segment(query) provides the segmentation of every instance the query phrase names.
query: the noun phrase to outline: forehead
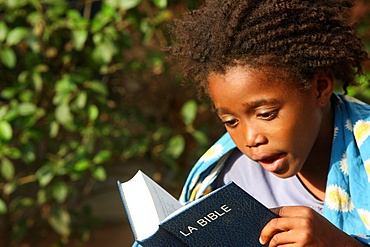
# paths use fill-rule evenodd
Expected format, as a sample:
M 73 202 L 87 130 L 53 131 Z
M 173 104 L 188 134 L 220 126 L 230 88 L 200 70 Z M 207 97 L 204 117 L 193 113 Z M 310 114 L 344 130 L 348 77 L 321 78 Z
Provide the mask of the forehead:
M 296 77 L 289 74 L 288 72 L 278 68 L 265 66 L 266 67 L 253 67 L 245 65 L 237 65 L 235 66 L 229 67 L 222 73 L 210 73 L 207 79 L 208 85 L 215 81 L 222 81 L 227 84 L 223 86 L 231 85 L 235 83 L 240 83 L 247 82 L 251 84 L 261 85 L 266 84 L 266 85 L 283 87 L 292 88 L 302 88 L 301 80 Z
M 226 105 L 237 105 L 241 104 L 248 105 L 254 105 L 254 102 L 262 102 L 263 100 L 271 102 L 274 101 L 291 101 L 289 100 L 296 96 L 301 97 L 307 93 L 299 85 L 299 80 L 280 70 L 267 68 L 259 69 L 246 66 L 235 66 L 225 71 L 225 73 L 213 73 L 208 76 L 208 92 L 216 108 Z

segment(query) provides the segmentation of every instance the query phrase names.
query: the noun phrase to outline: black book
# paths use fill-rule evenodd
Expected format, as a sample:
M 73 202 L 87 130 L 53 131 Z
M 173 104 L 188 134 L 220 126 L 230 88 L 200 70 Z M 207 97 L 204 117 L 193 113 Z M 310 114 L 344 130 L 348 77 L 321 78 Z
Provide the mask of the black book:
M 270 220 L 279 217 L 234 183 L 231 182 L 203 197 L 193 202 L 183 205 L 150 178 L 140 171 L 133 178 L 126 182 L 122 183 L 118 181 L 118 186 L 135 238 L 142 246 L 146 247 L 171 246 L 169 247 L 186 246 L 202 247 L 209 246 L 246 246 L 253 247 L 264 246 L 259 243 L 259 237 L 262 229 Z

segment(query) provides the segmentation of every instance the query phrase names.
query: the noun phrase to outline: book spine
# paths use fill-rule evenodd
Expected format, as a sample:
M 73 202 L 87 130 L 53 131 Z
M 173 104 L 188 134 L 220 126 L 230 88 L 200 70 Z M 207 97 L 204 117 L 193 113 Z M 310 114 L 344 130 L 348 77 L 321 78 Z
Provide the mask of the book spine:
M 136 240 L 136 235 L 135 231 L 131 217 L 129 213 L 129 209 L 125 200 L 125 197 L 121 186 L 121 182 L 119 181 L 117 181 L 117 183 L 120 194 L 121 199 L 123 203 L 123 206 L 127 213 L 127 217 L 131 227 L 133 233 Z

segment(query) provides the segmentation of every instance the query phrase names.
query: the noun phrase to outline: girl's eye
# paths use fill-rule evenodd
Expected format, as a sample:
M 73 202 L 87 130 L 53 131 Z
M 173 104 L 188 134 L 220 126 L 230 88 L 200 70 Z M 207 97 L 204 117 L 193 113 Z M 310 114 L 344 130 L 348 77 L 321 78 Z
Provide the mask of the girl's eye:
M 235 119 L 231 120 L 223 121 L 223 124 L 227 127 L 231 128 L 236 127 L 237 123 L 238 123 L 237 120 L 233 120 Z
M 261 113 L 257 115 L 258 117 L 264 120 L 268 120 L 269 121 L 274 119 L 275 118 L 276 118 L 278 112 L 279 111 L 275 110 L 270 112 Z

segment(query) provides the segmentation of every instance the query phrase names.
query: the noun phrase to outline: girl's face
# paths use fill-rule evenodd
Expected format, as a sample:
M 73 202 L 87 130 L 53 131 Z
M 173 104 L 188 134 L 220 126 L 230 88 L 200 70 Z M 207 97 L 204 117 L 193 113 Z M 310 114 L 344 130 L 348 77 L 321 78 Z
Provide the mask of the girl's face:
M 330 77 L 320 76 L 315 76 L 309 88 L 304 91 L 298 87 L 292 78 L 282 79 L 284 77 L 274 78 L 274 70 L 270 69 L 266 75 L 266 70 L 258 70 L 243 66 L 236 66 L 227 70 L 225 74 L 211 74 L 208 79 L 209 92 L 214 104 L 216 111 L 236 145 L 245 155 L 261 164 L 263 168 L 279 177 L 285 178 L 293 176 L 300 172 L 306 161 L 312 156 L 322 153 L 319 149 L 331 142 L 332 130 L 328 123 L 332 118 L 327 117 L 330 106 L 330 97 L 332 90 L 327 83 Z M 320 160 L 319 156 L 313 160 Z

